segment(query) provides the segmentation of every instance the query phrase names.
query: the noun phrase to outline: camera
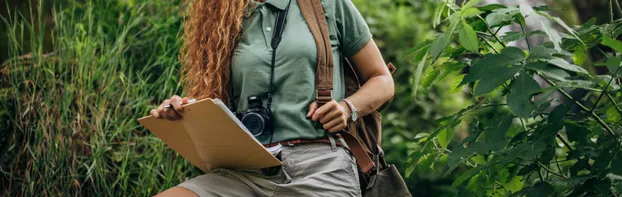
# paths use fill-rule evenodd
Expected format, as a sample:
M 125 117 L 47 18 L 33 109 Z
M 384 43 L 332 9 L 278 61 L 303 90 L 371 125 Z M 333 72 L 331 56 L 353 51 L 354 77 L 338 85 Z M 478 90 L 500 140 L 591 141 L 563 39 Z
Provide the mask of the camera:
M 272 113 L 270 109 L 264 106 L 262 100 L 257 96 L 248 96 L 248 110 L 245 112 L 237 113 L 236 116 L 242 123 L 251 133 L 253 136 L 257 137 L 266 134 L 271 134 L 272 130 Z

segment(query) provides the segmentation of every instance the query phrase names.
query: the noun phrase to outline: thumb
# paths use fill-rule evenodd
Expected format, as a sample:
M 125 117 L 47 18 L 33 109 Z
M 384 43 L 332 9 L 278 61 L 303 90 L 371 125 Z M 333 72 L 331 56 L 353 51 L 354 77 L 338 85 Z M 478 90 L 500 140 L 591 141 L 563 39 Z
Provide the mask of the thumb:
M 188 97 L 184 97 L 181 102 L 183 103 L 181 104 L 188 104 L 189 100 Z
M 311 103 L 309 107 L 309 110 L 307 114 L 307 118 L 310 118 L 318 108 L 318 106 L 317 101 L 316 103 L 315 101 Z

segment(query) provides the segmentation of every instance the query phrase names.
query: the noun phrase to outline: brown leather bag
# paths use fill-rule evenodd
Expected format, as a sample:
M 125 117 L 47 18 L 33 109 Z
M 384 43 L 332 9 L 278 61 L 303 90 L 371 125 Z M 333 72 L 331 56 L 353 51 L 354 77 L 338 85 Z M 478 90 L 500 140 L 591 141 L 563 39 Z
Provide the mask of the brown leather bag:
M 391 101 L 389 101 L 376 111 L 348 125 L 347 130 L 340 132 L 355 159 L 359 168 L 360 182 L 364 197 L 389 196 L 411 196 L 404 181 L 395 166 L 387 164 L 381 146 L 382 127 L 381 123 L 382 119 L 379 111 Z M 320 106 L 332 100 L 333 80 L 333 69 L 334 65 L 328 27 L 323 7 L 320 0 L 298 0 L 299 6 L 304 17 L 315 40 L 318 53 L 317 52 L 316 100 Z M 346 91 L 346 96 L 354 94 L 361 86 L 361 82 L 355 71 L 355 67 L 344 56 L 344 72 Z M 395 67 L 391 64 L 387 64 L 388 67 L 391 72 L 395 71 Z

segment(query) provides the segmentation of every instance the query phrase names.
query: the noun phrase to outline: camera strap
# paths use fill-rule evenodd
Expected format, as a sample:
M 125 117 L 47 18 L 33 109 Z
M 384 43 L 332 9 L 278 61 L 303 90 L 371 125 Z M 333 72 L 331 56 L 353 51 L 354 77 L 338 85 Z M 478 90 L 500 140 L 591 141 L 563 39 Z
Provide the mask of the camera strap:
M 274 73 L 276 61 L 276 57 L 277 49 L 282 39 L 283 34 L 286 21 L 286 17 L 290 8 L 291 0 L 290 0 L 285 10 L 280 10 L 277 16 L 275 24 L 275 30 L 273 33 L 271 44 L 272 50 L 271 67 L 270 82 L 268 92 L 267 108 L 270 109 L 272 101 L 274 90 Z
M 291 0 L 290 0 L 285 10 L 280 10 L 277 16 L 275 23 L 275 30 L 272 37 L 271 44 L 272 51 L 271 64 L 271 68 L 270 81 L 268 90 L 267 94 L 268 98 L 267 103 L 267 108 L 270 109 L 272 101 L 274 90 L 274 70 L 276 62 L 276 52 L 279 45 L 281 41 L 285 26 L 286 21 L 286 17 L 290 8 Z M 233 96 L 235 92 L 233 88 L 233 84 L 231 84 L 231 80 L 233 79 L 232 70 L 230 70 L 229 77 L 230 82 L 228 89 L 229 95 L 228 102 L 228 106 L 230 110 L 235 112 L 235 104 L 233 103 L 235 99 Z

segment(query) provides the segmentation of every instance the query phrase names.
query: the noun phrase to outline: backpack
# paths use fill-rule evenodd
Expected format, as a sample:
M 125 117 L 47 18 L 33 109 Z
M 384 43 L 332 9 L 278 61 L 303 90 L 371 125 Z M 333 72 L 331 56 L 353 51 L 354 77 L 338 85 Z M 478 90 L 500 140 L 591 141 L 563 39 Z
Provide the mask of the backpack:
M 366 116 L 362 117 L 357 121 L 349 124 L 345 130 L 340 133 L 355 159 L 359 170 L 359 180 L 362 192 L 364 197 L 387 196 L 411 196 L 404 181 L 395 166 L 387 164 L 381 147 L 382 125 L 381 126 L 382 118 L 380 112 L 390 101 L 384 104 L 376 111 Z M 321 0 L 297 0 L 301 11 L 316 42 L 317 52 L 316 100 L 320 106 L 332 100 L 333 78 L 333 63 L 332 50 L 329 35 L 328 26 Z M 344 56 L 344 77 L 345 81 L 346 97 L 353 94 L 361 88 L 361 83 L 353 65 Z M 396 68 L 389 62 L 388 67 L 392 74 Z

